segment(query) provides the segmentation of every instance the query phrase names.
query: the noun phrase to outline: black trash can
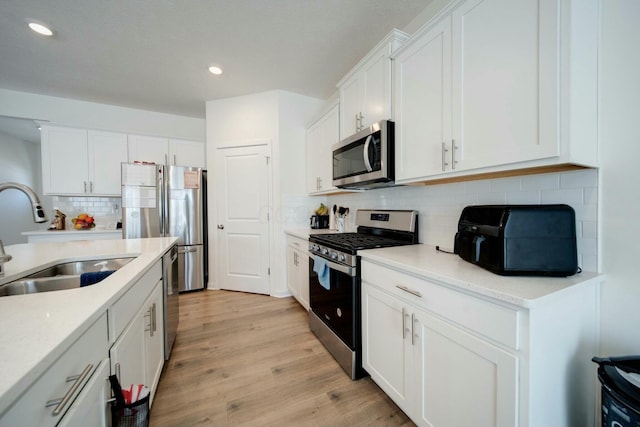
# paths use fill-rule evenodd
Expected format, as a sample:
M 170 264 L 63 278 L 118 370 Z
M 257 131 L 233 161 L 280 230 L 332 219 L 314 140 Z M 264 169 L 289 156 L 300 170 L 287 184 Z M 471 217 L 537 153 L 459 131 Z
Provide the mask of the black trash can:
M 598 370 L 598 377 L 602 386 L 601 393 L 601 418 L 603 427 L 640 427 L 640 380 L 636 380 L 626 374 L 640 374 L 640 356 L 625 356 L 623 357 L 600 358 L 594 357 L 592 360 L 599 365 Z

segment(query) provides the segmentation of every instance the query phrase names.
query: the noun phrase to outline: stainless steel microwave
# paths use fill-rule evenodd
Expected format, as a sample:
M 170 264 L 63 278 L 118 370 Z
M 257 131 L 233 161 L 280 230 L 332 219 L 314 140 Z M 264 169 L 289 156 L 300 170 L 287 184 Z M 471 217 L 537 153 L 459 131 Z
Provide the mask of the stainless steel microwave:
M 333 185 L 339 188 L 358 189 L 367 189 L 394 185 L 394 125 L 392 121 L 385 120 L 376 123 L 343 140 L 332 146 L 333 170 Z

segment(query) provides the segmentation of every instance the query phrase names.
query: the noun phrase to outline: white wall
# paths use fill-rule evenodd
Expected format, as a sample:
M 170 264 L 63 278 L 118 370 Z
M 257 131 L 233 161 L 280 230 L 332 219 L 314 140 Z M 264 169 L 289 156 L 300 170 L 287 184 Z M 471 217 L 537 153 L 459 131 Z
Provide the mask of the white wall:
M 304 185 L 299 185 L 300 175 L 304 176 L 300 163 L 305 161 L 305 146 L 306 126 L 324 102 L 320 100 L 282 91 L 271 91 L 250 95 L 206 102 L 207 150 L 207 164 L 211 165 L 215 164 L 216 148 L 221 147 L 248 145 L 256 141 L 270 141 L 271 147 L 273 179 L 271 232 L 273 240 L 271 246 L 271 296 L 289 296 L 286 286 L 285 265 L 286 257 L 285 246 L 283 208 L 283 199 L 291 196 L 306 198 Z M 218 259 L 217 236 L 215 227 L 209 226 L 210 253 L 209 264 L 214 270 Z M 209 193 L 214 196 L 209 198 L 209 224 L 217 224 L 217 206 L 214 187 Z M 218 288 L 215 270 L 210 278 L 210 287 Z
M 42 194 L 40 158 L 40 148 L 39 144 L 30 143 L 0 132 L 0 182 L 16 182 L 24 184 L 32 188 L 38 195 Z M 17 190 L 9 189 L 0 193 L 0 211 L 2 215 L 0 222 L 0 240 L 6 245 L 21 243 L 26 243 L 27 239 L 21 235 L 21 231 L 36 229 L 41 225 L 34 223 L 30 201 L 23 193 Z M 49 216 L 50 198 L 39 196 L 41 204 Z M 46 229 L 49 224 L 44 224 Z
M 178 138 L 192 140 L 205 141 L 205 120 L 201 119 L 123 107 L 15 91 L 0 89 L 0 115 L 36 119 L 50 122 L 55 124 L 82 127 L 91 129 L 116 131 L 130 133 Z
M 636 0 L 604 0 L 602 4 L 602 29 L 600 69 L 600 145 L 601 174 L 600 213 L 601 266 L 607 280 L 602 287 L 601 306 L 601 354 L 606 355 L 640 355 L 640 309 L 640 274 L 636 267 L 640 250 L 640 199 L 638 162 L 640 158 L 640 83 L 640 34 L 640 3 Z

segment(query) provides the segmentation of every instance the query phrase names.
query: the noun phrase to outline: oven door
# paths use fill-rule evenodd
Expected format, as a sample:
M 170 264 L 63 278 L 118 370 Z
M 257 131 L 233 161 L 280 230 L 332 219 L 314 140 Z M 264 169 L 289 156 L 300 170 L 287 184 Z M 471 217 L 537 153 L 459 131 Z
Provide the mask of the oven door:
M 359 307 L 357 307 L 359 299 L 359 278 L 357 274 L 357 268 L 342 265 L 316 255 L 310 255 L 309 269 L 310 303 L 311 310 L 347 345 L 355 351 L 359 334 Z M 327 270 L 321 270 L 319 276 L 317 264 L 325 262 Z

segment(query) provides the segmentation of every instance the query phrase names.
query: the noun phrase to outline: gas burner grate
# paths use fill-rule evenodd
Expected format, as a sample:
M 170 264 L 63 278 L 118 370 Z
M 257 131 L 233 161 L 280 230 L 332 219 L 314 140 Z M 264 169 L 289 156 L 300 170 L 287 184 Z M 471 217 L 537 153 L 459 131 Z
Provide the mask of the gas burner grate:
M 338 234 L 334 234 L 314 235 L 313 241 L 329 244 L 351 250 L 359 250 L 386 247 L 405 245 L 411 242 L 376 236 L 373 236 L 361 233 L 342 233 Z

